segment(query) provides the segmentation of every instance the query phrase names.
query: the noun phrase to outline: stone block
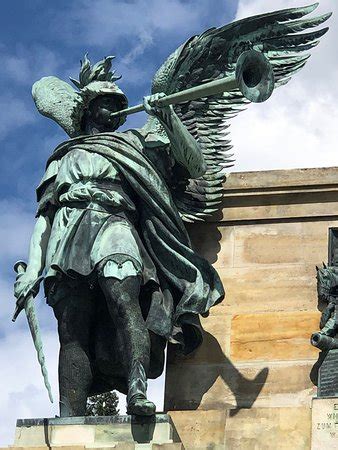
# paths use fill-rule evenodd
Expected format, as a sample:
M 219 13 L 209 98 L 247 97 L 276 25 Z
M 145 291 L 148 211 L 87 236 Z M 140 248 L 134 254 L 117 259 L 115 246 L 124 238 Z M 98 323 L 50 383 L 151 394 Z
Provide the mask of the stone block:
M 51 445 L 59 445 L 57 446 L 76 444 L 76 445 L 81 444 L 85 445 L 87 444 L 91 444 L 95 442 L 95 427 L 86 425 L 62 425 L 58 426 L 52 426 L 50 430 L 50 441 Z
M 47 444 L 52 446 L 85 446 L 89 448 L 105 447 L 119 444 L 120 445 L 125 444 L 168 443 L 173 442 L 173 430 L 169 416 L 162 414 L 150 417 L 119 416 L 95 417 L 77 417 L 46 419 L 34 419 L 18 420 L 17 423 L 14 446 L 41 445 Z
M 76 445 L 66 445 L 64 446 L 60 445 L 56 445 L 58 446 L 53 446 L 47 447 L 51 450 L 85 450 L 86 448 L 86 446 Z
M 141 446 L 146 445 L 148 446 L 146 447 L 136 447 L 136 443 L 117 443 L 112 446 L 106 445 L 102 446 L 92 445 L 94 446 L 87 445 L 86 444 L 85 449 L 106 450 L 134 450 L 137 448 L 142 449 L 140 448 L 144 448 L 144 450 L 151 449 L 151 444 L 140 444 Z M 67 447 L 67 450 L 73 450 L 73 447 Z M 55 447 L 55 450 L 60 450 L 60 447 Z
M 182 443 L 169 443 L 165 444 L 153 444 L 152 446 L 152 450 L 185 450 Z
M 17 426 L 15 430 L 14 446 L 28 446 L 26 445 L 35 446 L 45 446 L 46 442 L 45 430 L 43 426 L 36 427 L 34 426 L 19 427 Z
M 50 447 L 46 446 L 9 446 L 5 448 L 0 448 L 0 450 L 10 450 L 8 449 L 15 450 L 50 450 Z M 83 445 L 81 448 L 75 450 L 82 450 L 84 449 Z
M 224 186 L 225 192 L 223 214 L 216 215 L 213 220 L 235 223 L 243 223 L 251 221 L 293 219 L 332 217 L 333 221 L 337 217 L 338 207 L 336 196 L 338 188 L 337 183 L 325 182 L 333 177 L 334 171 L 330 172 L 322 169 L 312 169 L 312 179 L 305 180 L 311 172 L 297 170 L 279 171 L 267 171 L 236 173 L 231 174 Z
M 290 407 L 309 406 L 315 390 L 309 376 L 313 365 L 313 361 L 293 362 L 269 362 L 242 364 L 234 365 L 226 358 L 224 364 L 184 364 L 168 365 L 166 377 L 165 409 L 172 410 L 218 409 L 242 407 L 247 408 L 252 406 L 259 407 Z
M 218 315 L 224 311 L 230 314 L 237 314 L 249 311 L 253 313 L 260 312 L 314 310 L 317 304 L 316 281 L 316 277 L 315 266 L 297 265 L 288 266 L 263 266 L 235 268 L 222 268 L 217 270 L 225 287 L 226 295 L 222 305 L 222 309 L 217 307 L 210 310 L 211 315 Z
M 234 267 L 248 267 L 264 265 L 291 265 L 299 264 L 316 265 L 327 258 L 327 222 L 298 222 L 288 223 L 283 222 L 279 223 L 257 224 L 244 227 L 239 226 L 235 227 L 234 250 Z
M 236 267 L 243 267 L 263 265 L 299 264 L 303 262 L 302 257 L 303 250 L 301 245 L 302 231 L 302 223 L 283 223 L 281 224 L 268 224 L 244 227 L 236 227 L 236 235 L 234 265 Z M 288 250 L 292 248 L 292 253 Z
M 333 449 L 338 449 L 338 396 L 333 398 L 314 398 L 312 404 L 312 435 L 311 450 Z
M 210 316 L 207 318 L 201 318 L 201 322 L 204 330 L 203 337 L 203 341 L 200 347 L 195 351 L 188 355 L 183 354 L 175 351 L 175 346 L 169 345 L 168 355 L 167 359 L 169 364 L 173 364 L 175 362 L 179 364 L 201 364 L 207 362 L 210 364 L 216 364 L 224 362 L 224 355 L 229 353 L 231 316 L 220 317 L 216 316 Z
M 26 446 L 22 447 L 12 446 L 4 448 L 0 448 L 0 450 L 60 450 L 83 450 L 87 449 L 98 450 L 143 450 L 185 450 L 182 443 L 172 443 L 156 444 L 148 443 L 144 444 L 126 443 L 117 443 L 111 446 L 109 445 L 99 446 L 94 444 L 94 445 L 79 446 L 73 445 L 62 446 L 62 445 L 55 446 L 33 447 Z
M 311 218 L 314 220 L 317 218 L 328 216 L 333 220 L 338 216 L 338 204 L 336 200 L 337 192 L 332 192 L 324 197 L 321 192 L 316 195 L 312 193 L 302 193 L 298 195 L 299 199 L 295 203 L 291 203 L 289 193 L 282 193 L 269 196 L 267 204 L 256 204 L 257 199 L 250 197 L 246 199 L 242 197 L 235 202 L 231 202 L 227 198 L 227 206 L 223 209 L 222 214 L 219 220 L 223 222 L 238 223 L 257 221 L 296 219 Z M 294 201 L 296 196 L 293 193 L 292 197 Z M 318 201 L 316 204 L 314 197 L 317 197 Z
M 302 189 L 317 188 L 328 188 L 332 189 L 337 188 L 338 172 L 338 167 L 326 167 L 324 168 L 310 168 L 279 170 L 271 170 L 244 172 L 234 172 L 228 175 L 225 185 L 225 190 L 231 192 L 250 192 L 272 190 L 278 190 L 285 188 L 294 190 L 297 187 Z
M 218 224 L 206 223 L 200 223 L 197 225 L 190 225 L 187 227 L 193 248 L 201 255 L 217 268 L 220 267 L 233 267 L 234 247 L 234 227 L 223 227 Z
M 311 411 L 309 407 L 305 408 L 259 408 L 243 409 L 236 411 L 230 411 L 226 419 L 225 434 L 225 448 L 233 450 L 269 450 L 273 449 L 280 450 L 309 450 L 311 438 Z
M 310 344 L 310 337 L 312 332 L 318 328 L 320 312 L 281 312 L 277 314 L 273 313 L 257 314 L 243 314 L 235 316 L 232 321 L 231 336 L 231 359 L 234 361 L 247 361 L 262 360 L 266 361 L 283 360 L 299 360 L 316 359 L 319 351 Z
M 13 450 L 85 450 L 86 447 L 84 446 L 73 445 L 71 446 L 43 446 L 31 446 L 27 445 L 29 446 L 10 446 L 5 449 L 8 450 L 10 449 Z M 105 450 L 107 450 L 106 447 Z M 116 450 L 116 448 L 113 449 Z M 2 449 L 0 449 L 0 450 L 4 450 Z
M 224 449 L 224 441 L 225 419 L 226 415 L 225 410 L 210 410 L 206 411 L 172 411 L 168 413 L 171 418 L 185 449 L 188 450 L 192 449 L 196 450 L 209 449 Z

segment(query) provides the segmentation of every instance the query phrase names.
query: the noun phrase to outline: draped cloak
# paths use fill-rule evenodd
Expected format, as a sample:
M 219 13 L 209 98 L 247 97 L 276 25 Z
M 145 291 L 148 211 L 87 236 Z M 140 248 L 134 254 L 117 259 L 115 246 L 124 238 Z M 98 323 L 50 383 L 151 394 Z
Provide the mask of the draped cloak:
M 211 264 L 192 250 L 188 234 L 170 192 L 170 187 L 158 169 L 145 153 L 146 144 L 140 135 L 134 131 L 120 133 L 104 133 L 74 138 L 59 145 L 47 162 L 47 169 L 52 162 L 60 159 L 68 152 L 76 148 L 103 156 L 120 171 L 137 198 L 138 221 L 135 228 L 156 269 L 161 291 L 148 290 L 147 309 L 144 313 L 147 327 L 151 332 L 151 360 L 149 378 L 155 378 L 163 372 L 163 346 L 156 344 L 156 339 L 164 338 L 180 344 L 186 354 L 196 349 L 202 343 L 202 330 L 199 319 L 199 314 L 206 315 L 211 307 L 221 301 L 224 296 L 223 286 L 217 273 Z M 114 388 L 126 393 L 126 377 L 120 364 L 118 346 L 111 342 L 118 339 L 114 334 L 112 324 L 107 324 L 106 313 L 101 328 L 107 327 L 106 331 L 98 335 L 96 344 L 97 354 L 94 362 L 95 368 L 92 392 L 97 393 Z M 46 186 L 42 181 L 37 190 L 38 200 L 43 201 Z

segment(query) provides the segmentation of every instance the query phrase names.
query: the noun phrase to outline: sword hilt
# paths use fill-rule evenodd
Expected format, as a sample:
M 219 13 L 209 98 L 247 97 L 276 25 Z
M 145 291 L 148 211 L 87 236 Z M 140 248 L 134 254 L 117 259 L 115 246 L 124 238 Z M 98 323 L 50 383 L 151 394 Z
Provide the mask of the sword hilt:
M 14 271 L 18 274 L 24 273 L 26 271 L 27 267 L 27 263 L 25 261 L 19 260 L 14 265 Z

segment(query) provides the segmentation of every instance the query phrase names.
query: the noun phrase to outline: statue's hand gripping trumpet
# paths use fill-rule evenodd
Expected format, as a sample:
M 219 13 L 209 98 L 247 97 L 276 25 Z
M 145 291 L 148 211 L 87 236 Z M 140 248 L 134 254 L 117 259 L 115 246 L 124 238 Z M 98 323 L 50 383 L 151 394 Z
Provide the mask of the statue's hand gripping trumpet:
M 116 389 L 127 394 L 128 414 L 152 415 L 156 406 L 146 398 L 147 378 L 157 378 L 163 371 L 165 346 L 168 340 L 181 346 L 185 353 L 191 352 L 201 344 L 203 334 L 198 315 L 206 315 L 211 307 L 224 299 L 224 292 L 220 278 L 212 266 L 192 249 L 184 223 L 202 220 L 220 208 L 226 168 L 233 166 L 230 141 L 227 136 L 228 121 L 251 101 L 265 101 L 275 88 L 284 84 L 305 65 L 309 52 L 328 28 L 302 33 L 307 29 L 321 25 L 331 14 L 305 19 L 317 6 L 290 9 L 248 18 L 219 28 L 213 28 L 186 41 L 166 60 L 154 77 L 151 97 L 146 97 L 143 104 L 129 109 L 127 99 L 116 83 L 118 79 L 110 69 L 113 57 L 108 57 L 92 66 L 86 55 L 82 63 L 79 80 L 72 80 L 78 90 L 56 77 L 44 77 L 33 85 L 33 97 L 39 112 L 57 122 L 72 138 L 58 146 L 48 160 L 45 173 L 37 189 L 37 221 L 32 237 L 26 274 L 19 277 L 15 286 L 15 294 L 23 307 L 22 298 L 29 299 L 36 291 L 36 281 L 45 270 L 44 287 L 47 303 L 52 307 L 57 320 L 60 343 L 59 370 L 60 416 L 84 416 L 88 395 Z M 129 114 L 144 109 L 150 115 L 143 128 L 117 132 Z

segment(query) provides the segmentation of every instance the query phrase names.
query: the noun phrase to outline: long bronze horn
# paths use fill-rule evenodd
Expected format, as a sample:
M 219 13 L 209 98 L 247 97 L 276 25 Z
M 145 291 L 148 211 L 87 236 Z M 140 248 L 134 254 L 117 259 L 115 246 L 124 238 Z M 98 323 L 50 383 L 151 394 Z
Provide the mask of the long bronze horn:
M 179 103 L 195 100 L 199 98 L 217 95 L 237 89 L 239 89 L 246 98 L 252 102 L 258 103 L 267 100 L 272 94 L 274 87 L 274 76 L 272 66 L 263 54 L 254 50 L 250 50 L 241 54 L 236 64 L 236 70 L 235 74 L 178 92 L 159 99 L 160 106 L 167 106 Z M 110 114 L 110 118 L 118 117 L 122 115 L 128 115 L 145 110 L 143 104 L 138 105 Z
M 267 58 L 260 52 L 252 50 L 242 53 L 238 59 L 236 66 L 236 81 L 237 79 L 239 89 L 246 98 L 252 102 L 258 103 L 266 101 L 271 95 L 274 89 L 275 82 L 273 70 L 271 65 Z

